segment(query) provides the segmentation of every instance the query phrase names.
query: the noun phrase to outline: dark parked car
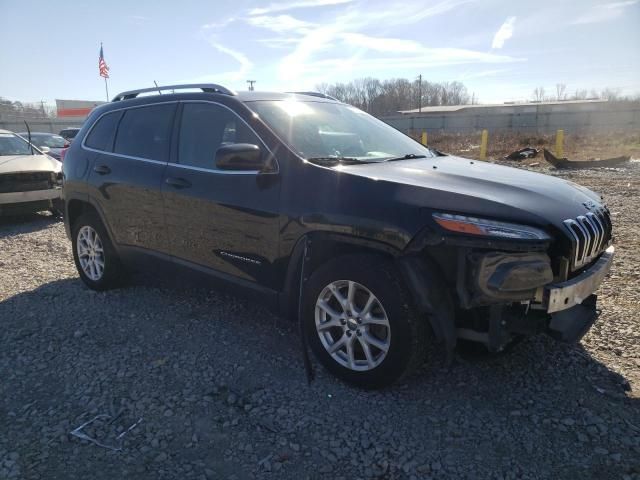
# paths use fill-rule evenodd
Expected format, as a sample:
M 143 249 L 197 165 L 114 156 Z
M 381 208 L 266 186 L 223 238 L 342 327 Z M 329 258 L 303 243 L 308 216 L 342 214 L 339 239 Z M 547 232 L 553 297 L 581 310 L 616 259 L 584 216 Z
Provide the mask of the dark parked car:
M 69 128 L 64 129 L 59 132 L 59 135 L 69 142 L 71 142 L 76 136 L 80 130 L 80 128 L 73 127 L 69 127 Z
M 545 332 L 565 341 L 578 341 L 597 318 L 595 291 L 610 269 L 614 253 L 609 212 L 598 195 L 567 180 L 438 153 L 427 148 L 366 113 L 321 94 L 235 93 L 217 85 L 196 85 L 202 90 L 169 94 L 138 97 L 154 88 L 122 93 L 113 102 L 95 108 L 70 148 L 64 163 L 65 221 L 79 275 L 90 288 L 103 290 L 120 284 L 126 264 L 145 258 L 159 259 L 211 274 L 258 294 L 290 317 L 299 317 L 310 346 L 325 367 L 345 380 L 364 387 L 377 387 L 393 382 L 421 363 L 433 337 L 443 343 L 450 358 L 458 338 L 480 342 L 497 352 L 522 335 Z
M 21 137 L 12 132 L 5 130 L 0 130 L 0 215 L 14 215 L 49 210 L 56 214 L 62 211 L 61 197 L 62 171 L 60 162 L 48 156 Z
M 57 160 L 61 160 L 61 151 L 69 146 L 69 142 L 59 135 L 49 133 L 35 132 L 31 132 L 31 142 L 41 150 L 44 146 L 48 149 L 46 153 Z M 29 132 L 22 132 L 18 134 L 25 139 L 29 138 Z

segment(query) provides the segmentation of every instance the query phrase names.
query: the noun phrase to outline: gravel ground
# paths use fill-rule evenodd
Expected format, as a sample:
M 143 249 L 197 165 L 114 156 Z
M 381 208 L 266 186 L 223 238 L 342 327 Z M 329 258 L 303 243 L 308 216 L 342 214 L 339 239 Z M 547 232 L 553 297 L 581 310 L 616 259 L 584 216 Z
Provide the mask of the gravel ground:
M 479 478 L 483 479 L 586 478 L 640 479 L 640 293 L 640 231 L 636 215 L 640 208 L 640 164 L 626 169 L 578 172 L 562 175 L 603 192 L 614 216 L 618 253 L 613 272 L 600 292 L 603 316 L 579 346 L 560 345 L 543 336 L 528 339 L 504 355 L 459 352 L 453 366 L 446 370 L 437 355 L 405 384 L 379 392 L 363 392 L 339 383 L 316 365 L 318 378 L 307 387 L 295 327 L 247 300 L 214 290 L 204 280 L 188 281 L 179 274 L 135 276 L 129 288 L 97 294 L 82 286 L 72 263 L 70 246 L 61 223 L 44 215 L 0 221 L 0 478 L 91 479 L 248 479 L 361 478 L 402 479 Z M 114 451 L 71 436 L 70 431 L 99 415 L 103 415 L 83 431 Z

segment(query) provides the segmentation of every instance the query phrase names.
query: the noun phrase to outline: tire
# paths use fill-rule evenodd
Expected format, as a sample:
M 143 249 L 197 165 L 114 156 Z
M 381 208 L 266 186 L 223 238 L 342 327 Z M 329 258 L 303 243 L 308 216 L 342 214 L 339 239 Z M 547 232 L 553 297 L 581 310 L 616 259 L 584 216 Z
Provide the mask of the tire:
M 72 246 L 74 261 L 80 277 L 89 288 L 100 291 L 116 288 L 122 284 L 125 277 L 125 270 L 115 250 L 107 232 L 96 212 L 85 212 L 72 224 Z M 87 267 L 86 260 L 94 265 Z M 89 258 L 86 256 L 89 251 Z
M 58 219 L 62 219 L 64 214 L 63 215 L 64 209 L 64 202 L 61 200 L 55 200 L 52 202 L 52 206 L 49 210 L 53 217 L 54 217 Z
M 303 297 L 303 320 L 309 344 L 316 357 L 328 371 L 346 382 L 365 389 L 381 388 L 390 385 L 413 372 L 423 362 L 429 333 L 426 317 L 422 318 L 416 311 L 396 269 L 390 260 L 373 255 L 350 255 L 337 258 L 318 268 L 309 279 Z M 352 304 L 347 299 L 351 288 L 354 292 Z M 337 292 L 347 302 L 341 305 Z M 365 310 L 370 301 L 371 305 L 368 316 Z M 368 355 L 363 343 L 368 343 Z

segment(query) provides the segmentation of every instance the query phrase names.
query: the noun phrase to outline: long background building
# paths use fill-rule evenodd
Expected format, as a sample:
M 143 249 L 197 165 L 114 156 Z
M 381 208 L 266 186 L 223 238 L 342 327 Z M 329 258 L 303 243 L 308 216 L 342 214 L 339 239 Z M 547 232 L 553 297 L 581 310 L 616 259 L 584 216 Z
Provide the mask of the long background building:
M 382 118 L 385 122 L 406 133 L 413 133 L 421 131 L 434 132 L 469 133 L 480 130 L 549 133 L 562 129 L 569 132 L 590 131 L 640 130 L 640 102 L 610 102 L 606 100 L 580 100 L 574 101 L 536 102 L 512 104 L 441 106 L 429 107 L 399 112 L 395 115 L 386 116 Z

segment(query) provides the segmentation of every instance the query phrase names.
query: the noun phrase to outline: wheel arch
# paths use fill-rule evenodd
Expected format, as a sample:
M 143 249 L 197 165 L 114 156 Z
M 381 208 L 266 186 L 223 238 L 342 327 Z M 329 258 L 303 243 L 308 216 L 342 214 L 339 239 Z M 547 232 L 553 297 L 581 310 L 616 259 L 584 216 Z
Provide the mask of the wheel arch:
M 299 292 L 302 262 L 307 240 L 310 240 L 311 254 L 305 268 L 310 269 L 305 273 L 310 274 L 328 260 L 341 256 L 352 254 L 372 254 L 385 257 L 393 260 L 401 253 L 398 249 L 383 242 L 345 234 L 317 231 L 319 232 L 309 232 L 299 238 L 294 247 L 290 256 L 286 270 L 283 289 L 280 294 L 279 303 L 280 312 L 289 319 L 297 319 L 299 300 Z
M 114 237 L 110 228 L 109 224 L 106 220 L 105 216 L 98 204 L 92 201 L 90 197 L 86 197 L 82 198 L 73 198 L 66 200 L 65 205 L 66 211 L 65 220 L 66 218 L 65 224 L 68 235 L 70 239 L 74 223 L 82 214 L 90 212 L 95 213 L 99 218 L 106 230 L 114 247 L 117 251 L 117 246 L 114 241 Z
M 418 311 L 425 313 L 437 339 L 444 344 L 447 352 L 452 352 L 456 344 L 455 314 L 454 301 L 448 288 L 443 280 L 444 274 L 438 264 L 427 251 L 407 253 L 383 243 L 352 236 L 322 232 L 310 232 L 301 237 L 296 243 L 289 260 L 283 290 L 280 295 L 279 302 L 280 312 L 289 319 L 297 319 L 298 311 L 301 270 L 306 240 L 311 240 L 311 255 L 309 259 L 309 274 L 329 259 L 348 254 L 373 254 L 392 260 L 401 274 L 401 279 L 408 290 Z

